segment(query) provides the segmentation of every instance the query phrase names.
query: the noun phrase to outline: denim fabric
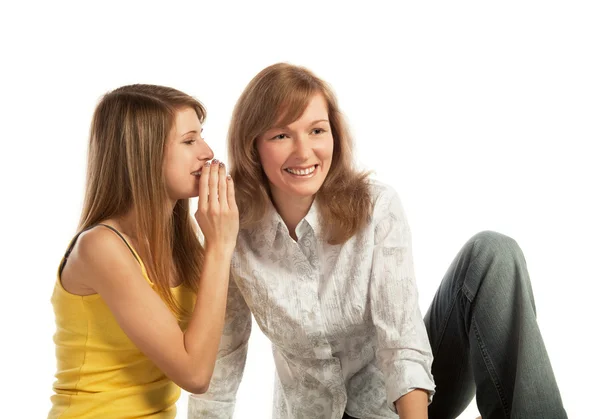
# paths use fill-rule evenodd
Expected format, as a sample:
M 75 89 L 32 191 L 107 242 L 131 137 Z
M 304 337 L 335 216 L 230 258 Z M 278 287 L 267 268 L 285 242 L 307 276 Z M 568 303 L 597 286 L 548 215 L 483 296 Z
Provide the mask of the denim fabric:
M 495 232 L 482 232 L 470 239 L 458 254 L 448 270 L 424 318 L 434 356 L 432 370 L 436 385 L 436 393 L 429 407 L 429 419 L 456 418 L 468 405 L 475 394 L 479 411 L 484 419 L 561 419 L 567 417 L 537 322 L 533 293 L 523 254 L 518 245 L 513 239 Z

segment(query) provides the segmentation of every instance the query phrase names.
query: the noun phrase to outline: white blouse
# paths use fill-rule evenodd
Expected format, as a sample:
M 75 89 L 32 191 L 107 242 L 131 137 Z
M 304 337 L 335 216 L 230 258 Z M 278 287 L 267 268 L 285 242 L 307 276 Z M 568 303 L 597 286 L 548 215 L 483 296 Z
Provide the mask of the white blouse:
M 373 215 L 363 230 L 341 245 L 330 245 L 321 238 L 317 209 L 315 204 L 296 228 L 297 242 L 290 237 L 284 222 L 272 206 L 259 226 L 240 232 L 233 259 L 225 328 L 213 377 L 208 392 L 202 395 L 190 395 L 188 418 L 233 418 L 236 392 L 243 373 L 251 324 L 251 311 L 260 328 L 272 343 L 276 370 L 273 418 L 341 419 L 345 411 L 356 418 L 398 418 L 393 402 L 413 389 L 427 389 L 431 401 L 435 386 L 431 373 L 432 353 L 419 307 L 414 275 L 410 230 L 398 196 L 392 188 L 371 180 L 371 191 L 374 203 Z

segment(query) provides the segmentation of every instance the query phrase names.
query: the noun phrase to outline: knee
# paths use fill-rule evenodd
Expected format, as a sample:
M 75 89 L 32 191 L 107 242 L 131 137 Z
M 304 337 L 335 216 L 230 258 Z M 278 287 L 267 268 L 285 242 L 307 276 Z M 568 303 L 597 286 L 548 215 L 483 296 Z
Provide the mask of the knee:
M 497 262 L 512 264 L 523 259 L 523 255 L 520 247 L 516 241 L 510 237 L 494 231 L 483 231 L 474 235 L 468 242 L 472 247 L 473 255 L 484 260 L 492 259 Z
M 471 266 L 479 278 L 486 284 L 486 288 L 493 290 L 495 299 L 502 300 L 501 295 L 505 292 L 512 295 L 517 290 L 526 290 L 530 287 L 524 255 L 518 243 L 510 237 L 493 231 L 483 231 L 473 236 L 469 241 L 471 252 Z

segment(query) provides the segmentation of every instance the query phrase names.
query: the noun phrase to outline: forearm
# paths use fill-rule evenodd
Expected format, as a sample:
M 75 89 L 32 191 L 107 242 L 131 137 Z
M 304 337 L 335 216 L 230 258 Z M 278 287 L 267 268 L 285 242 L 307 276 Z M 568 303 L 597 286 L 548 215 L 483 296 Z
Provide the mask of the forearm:
M 408 393 L 396 400 L 395 405 L 397 411 L 400 419 L 426 419 L 428 416 L 427 412 L 428 402 L 428 394 L 425 390 L 417 389 Z
M 189 322 L 188 327 L 184 334 L 184 344 L 186 351 L 190 358 L 190 367 L 197 371 L 207 386 L 213 371 L 223 330 L 229 282 L 231 251 L 225 250 L 206 250 L 202 275 L 199 283 L 196 303 Z

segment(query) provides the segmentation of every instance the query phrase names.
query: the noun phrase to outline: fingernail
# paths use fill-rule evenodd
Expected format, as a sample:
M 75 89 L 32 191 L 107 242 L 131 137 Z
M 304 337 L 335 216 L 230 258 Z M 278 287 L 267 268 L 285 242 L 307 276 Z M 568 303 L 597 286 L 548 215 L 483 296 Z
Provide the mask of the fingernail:
M 204 165 L 205 167 L 209 167 L 211 163 L 210 161 L 206 161 Z
M 232 180 L 232 178 L 230 174 L 228 174 L 227 177 L 228 180 Z
M 220 162 L 216 159 L 213 159 L 212 164 L 216 164 Z
M 225 164 L 223 162 L 219 162 L 219 164 L 220 168 L 226 167 L 225 166 Z

